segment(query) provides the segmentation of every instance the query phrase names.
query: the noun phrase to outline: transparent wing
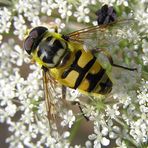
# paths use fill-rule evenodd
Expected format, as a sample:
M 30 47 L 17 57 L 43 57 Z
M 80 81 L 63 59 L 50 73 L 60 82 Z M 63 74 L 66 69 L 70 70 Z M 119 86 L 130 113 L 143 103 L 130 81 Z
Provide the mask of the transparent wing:
M 48 71 L 47 72 L 43 70 L 43 80 L 44 94 L 46 106 L 47 111 L 48 115 L 48 119 L 51 120 L 55 120 L 56 114 L 56 110 L 54 100 L 53 91 L 55 90 L 56 84 L 55 80 L 51 77 Z
M 104 48 L 109 47 L 115 44 L 121 40 L 122 39 L 127 38 L 127 34 L 126 33 L 129 28 L 134 22 L 134 20 L 132 19 L 129 19 L 125 20 L 121 20 L 110 23 L 106 25 L 102 25 L 85 28 L 71 33 L 69 34 L 67 34 L 69 40 L 80 43 L 84 45 L 84 49 L 88 50 L 90 49 L 94 49 L 99 47 L 100 48 Z

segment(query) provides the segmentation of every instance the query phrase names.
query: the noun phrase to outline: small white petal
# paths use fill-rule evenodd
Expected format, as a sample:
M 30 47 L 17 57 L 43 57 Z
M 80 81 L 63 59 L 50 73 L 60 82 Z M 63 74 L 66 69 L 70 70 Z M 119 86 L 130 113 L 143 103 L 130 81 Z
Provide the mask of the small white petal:
M 101 141 L 102 145 L 107 146 L 110 144 L 110 140 L 104 137 L 101 139 Z

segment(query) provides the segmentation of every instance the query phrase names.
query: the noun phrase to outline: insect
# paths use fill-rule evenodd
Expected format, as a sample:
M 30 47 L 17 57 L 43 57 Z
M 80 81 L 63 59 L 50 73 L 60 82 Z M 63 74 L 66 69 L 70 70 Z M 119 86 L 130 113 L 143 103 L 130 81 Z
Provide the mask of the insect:
M 31 55 L 34 60 L 41 66 L 43 70 L 43 74 L 45 97 L 48 110 L 48 114 L 50 117 L 54 117 L 55 112 L 53 100 L 52 93 L 50 89 L 49 90 L 47 86 L 57 82 L 62 85 L 62 99 L 65 99 L 66 95 L 66 87 L 68 87 L 79 90 L 83 93 L 90 95 L 96 95 L 100 94 L 102 95 L 106 95 L 111 92 L 113 84 L 110 78 L 107 74 L 105 69 L 101 65 L 95 55 L 95 53 L 103 52 L 107 57 L 109 61 L 112 66 L 120 67 L 132 71 L 137 69 L 135 68 L 128 68 L 120 65 L 114 64 L 113 60 L 111 56 L 105 48 L 109 47 L 120 38 L 117 34 L 118 31 L 122 31 L 123 26 L 128 24 L 129 20 L 123 20 L 121 21 L 116 21 L 108 24 L 90 27 L 78 30 L 74 32 L 65 35 L 58 33 L 56 26 L 54 32 L 50 32 L 47 27 L 40 26 L 32 29 L 27 37 L 24 42 L 24 48 L 29 55 Z M 53 86 L 54 90 L 54 84 Z

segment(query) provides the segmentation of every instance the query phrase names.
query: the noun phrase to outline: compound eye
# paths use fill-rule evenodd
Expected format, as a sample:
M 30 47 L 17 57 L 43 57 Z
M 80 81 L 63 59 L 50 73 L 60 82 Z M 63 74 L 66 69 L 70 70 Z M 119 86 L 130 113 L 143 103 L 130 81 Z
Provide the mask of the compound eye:
M 28 54 L 31 54 L 32 50 L 34 50 L 38 45 L 42 39 L 44 35 L 44 34 L 48 29 L 46 27 L 38 26 L 40 27 L 36 27 L 30 31 L 32 32 L 29 33 L 29 35 L 26 39 L 24 43 L 24 48 Z
M 32 29 L 29 35 L 30 36 L 35 39 L 40 38 L 48 29 L 45 27 L 40 26 L 38 27 L 34 27 L 36 28 Z
M 29 35 L 29 37 L 27 37 L 24 43 L 24 48 L 29 55 L 31 54 L 33 43 L 33 37 L 32 39 Z

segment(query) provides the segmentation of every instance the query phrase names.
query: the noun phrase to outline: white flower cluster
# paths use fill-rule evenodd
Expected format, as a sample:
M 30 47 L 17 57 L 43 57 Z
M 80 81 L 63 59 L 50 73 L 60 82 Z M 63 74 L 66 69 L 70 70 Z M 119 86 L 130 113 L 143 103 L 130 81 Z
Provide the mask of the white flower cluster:
M 52 19 L 52 14 L 54 14 L 57 10 L 58 14 L 58 18 L 61 20 L 66 19 L 67 22 L 70 16 L 71 17 L 73 13 L 74 15 L 78 21 L 90 22 L 89 15 L 88 17 L 89 12 L 89 8 L 87 6 L 89 5 L 89 1 L 84 2 L 84 1 L 76 2 L 72 0 L 73 1 L 57 0 L 44 0 L 40 1 L 36 0 L 19 0 L 14 4 L 14 8 L 10 9 L 9 9 L 5 7 L 0 9 L 0 16 L 1 20 L 0 25 L 0 33 L 9 33 L 9 32 L 11 25 L 11 23 L 14 27 L 13 33 L 18 36 L 20 40 L 23 40 L 25 35 L 26 35 L 27 29 L 27 24 L 29 20 L 31 26 L 34 27 L 40 25 L 42 20 L 51 21 L 49 15 Z M 75 12 L 73 12 L 73 9 L 75 9 Z M 41 16 L 41 14 L 44 14 L 44 16 Z M 62 28 L 64 27 L 59 26 Z M 96 4 L 94 3 L 93 3 L 91 4 Z
M 124 5 L 126 8 L 128 5 L 128 0 L 99 0 L 99 2 L 106 4 L 112 5 L 116 4 L 117 5 Z
M 138 22 L 139 28 L 139 34 L 142 33 L 143 39 L 141 42 L 142 42 L 142 48 L 141 46 L 143 53 L 141 56 L 142 59 L 145 66 L 146 65 L 147 67 L 148 63 L 148 46 L 147 48 L 148 43 L 147 39 L 145 38 L 147 38 L 148 30 L 148 8 L 147 1 L 143 1 L 138 3 L 138 9 L 136 6 L 134 10 L 135 11 L 134 15 L 135 15 L 136 20 L 138 20 L 139 24 Z
M 138 89 L 137 101 L 139 104 L 139 109 L 140 111 L 138 115 L 137 113 L 137 119 L 134 121 L 130 123 L 131 128 L 130 133 L 139 144 L 145 143 L 147 142 L 148 128 L 147 129 L 148 125 L 148 81 L 146 81 L 142 80 L 142 84 L 139 90 Z M 135 109 L 136 111 L 136 108 Z
M 94 140 L 94 148 L 101 148 L 102 146 L 100 145 L 107 146 L 110 144 L 110 140 L 107 138 L 106 137 L 107 133 L 108 135 L 108 130 L 104 125 L 102 129 L 101 128 L 102 124 L 101 126 L 98 122 L 95 122 L 94 125 L 94 134 L 90 135 L 89 134 L 89 139 L 92 140 Z
M 93 147 L 98 148 L 105 146 L 111 147 L 112 142 L 115 141 L 117 148 L 140 147 L 144 148 L 147 147 L 148 135 L 148 76 L 148 35 L 148 13 L 147 2 L 146 0 L 131 2 L 133 1 L 121 0 L 40 0 L 12 0 L 13 4 L 8 7 L 5 6 L 0 8 L 0 94 L 0 124 L 7 124 L 9 133 L 12 133 L 6 140 L 10 147 L 17 147 L 21 148 L 26 147 L 34 148 L 32 147 L 70 148 L 79 148 L 84 147 L 89 148 Z M 86 96 L 75 90 L 68 88 L 66 99 L 70 102 L 77 101 L 81 103 L 77 114 L 67 104 L 61 101 L 61 87 L 57 86 L 54 91 L 51 86 L 50 89 L 54 99 L 55 107 L 59 116 L 53 121 L 48 122 L 47 116 L 46 105 L 44 98 L 42 76 L 42 71 L 40 67 L 35 64 L 32 64 L 22 46 L 22 41 L 30 28 L 44 24 L 56 23 L 58 27 L 58 31 L 60 31 L 67 26 L 70 30 L 71 28 L 67 23 L 85 25 L 82 23 L 92 24 L 95 20 L 95 13 L 103 4 L 108 4 L 117 8 L 122 8 L 118 11 L 120 16 L 128 16 L 129 9 L 137 21 L 132 29 L 124 30 L 125 38 L 119 44 L 115 43 L 115 48 L 110 47 L 109 52 L 113 54 L 113 58 L 115 63 L 131 65 L 133 68 L 137 66 L 137 71 L 129 71 L 113 67 L 111 80 L 113 81 L 113 88 L 111 93 L 107 96 L 99 97 L 95 98 L 90 96 L 86 99 Z M 79 132 L 77 122 L 81 120 L 78 115 L 85 119 L 84 115 L 89 119 L 88 124 L 90 123 L 93 127 L 93 131 L 87 135 L 88 139 L 86 142 L 82 141 L 82 142 L 72 146 L 71 143 L 72 139 L 76 143 L 71 137 L 75 137 L 76 132 L 80 137 L 87 134 Z
M 144 65 L 148 65 L 148 41 L 144 39 L 142 41 L 142 47 L 143 53 L 142 57 Z
M 0 8 L 0 16 L 1 20 L 0 25 L 0 33 L 6 32 L 7 33 L 8 33 L 11 25 L 11 14 L 10 10 L 5 7 L 4 8 Z

